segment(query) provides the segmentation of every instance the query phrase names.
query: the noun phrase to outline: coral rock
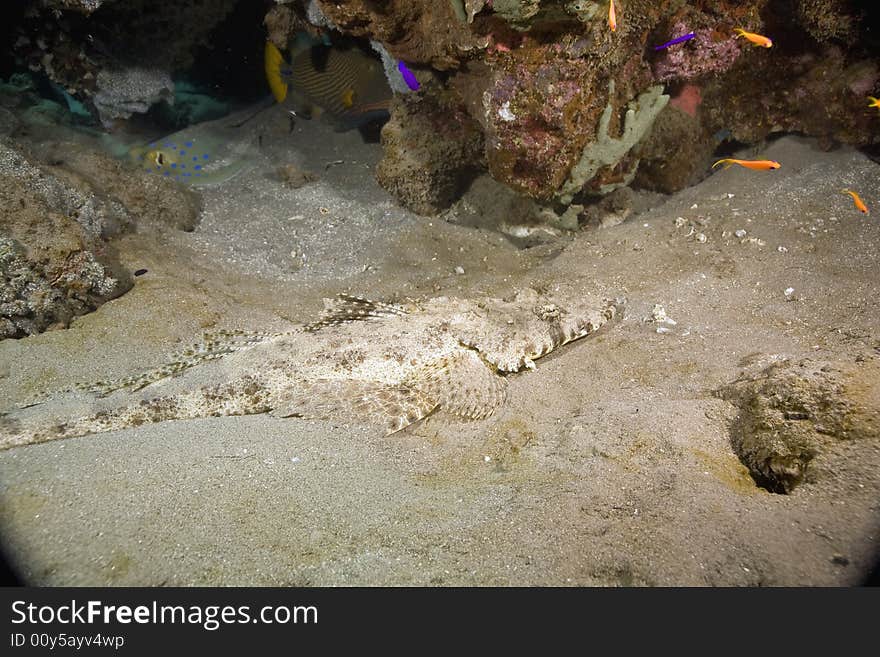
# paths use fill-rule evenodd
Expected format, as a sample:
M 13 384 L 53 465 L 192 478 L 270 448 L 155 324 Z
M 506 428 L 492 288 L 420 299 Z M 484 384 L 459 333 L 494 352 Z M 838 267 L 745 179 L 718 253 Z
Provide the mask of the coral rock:
M 846 443 L 858 440 L 870 440 L 880 447 L 880 365 L 875 359 L 858 364 L 834 364 L 809 362 L 775 364 L 754 376 L 746 377 L 720 390 L 719 395 L 736 405 L 738 413 L 732 424 L 733 448 L 758 483 L 772 492 L 789 493 L 804 481 L 816 482 L 824 477 L 836 476 L 832 464 L 835 453 L 846 449 Z
M 636 186 L 666 193 L 673 193 L 697 182 L 706 174 L 715 143 L 698 118 L 673 105 L 671 100 L 669 105 L 658 115 L 650 135 L 637 147 L 637 154 L 640 159 L 639 167 L 634 182 Z
M 378 165 L 376 174 L 378 182 L 404 206 L 420 214 L 434 214 L 446 208 L 459 197 L 473 174 L 481 165 L 483 141 L 480 130 L 463 109 L 457 106 L 449 99 L 411 94 L 396 97 L 392 104 L 391 119 L 382 129 L 383 158 Z
M 64 194 L 66 186 L 27 162 L 20 154 L 4 145 L 0 145 L 0 339 L 34 334 L 53 326 L 66 326 L 72 317 L 91 311 L 104 301 L 125 291 L 131 285 L 123 269 L 102 250 L 101 240 L 70 215 L 94 213 L 100 204 L 87 202 L 78 208 L 73 196 Z
M 457 12 L 456 7 L 462 7 L 461 2 L 436 2 L 432 0 L 389 0 L 380 4 L 369 0 L 350 0 L 343 3 L 315 0 L 314 3 L 336 28 L 348 34 L 368 37 L 382 43 L 393 56 L 410 64 L 429 65 L 438 70 L 447 70 L 457 67 L 479 43 L 480 39 L 469 29 L 468 24 Z
M 115 119 L 128 119 L 135 113 L 146 113 L 152 105 L 162 101 L 173 101 L 174 85 L 169 74 L 163 70 L 135 67 L 131 68 L 101 71 L 97 78 L 97 91 L 93 99 L 103 124 L 108 127 L 112 126 Z
M 710 28 L 694 30 L 695 37 L 691 40 L 664 50 L 653 66 L 657 79 L 662 81 L 677 80 L 690 80 L 727 71 L 739 57 L 742 46 L 727 33 L 722 33 Z M 683 23 L 678 23 L 672 30 L 670 38 L 681 36 L 689 31 Z

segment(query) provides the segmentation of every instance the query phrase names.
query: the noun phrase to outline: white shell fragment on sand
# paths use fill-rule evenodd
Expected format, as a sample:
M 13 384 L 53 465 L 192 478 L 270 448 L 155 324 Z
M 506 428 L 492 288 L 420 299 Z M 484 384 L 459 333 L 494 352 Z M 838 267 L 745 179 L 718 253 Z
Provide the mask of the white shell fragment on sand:
M 668 327 L 677 325 L 677 322 L 666 314 L 665 308 L 660 304 L 654 304 L 650 317 L 646 317 L 643 321 L 663 325 L 656 328 L 656 333 L 661 334 L 672 332 L 672 329 Z

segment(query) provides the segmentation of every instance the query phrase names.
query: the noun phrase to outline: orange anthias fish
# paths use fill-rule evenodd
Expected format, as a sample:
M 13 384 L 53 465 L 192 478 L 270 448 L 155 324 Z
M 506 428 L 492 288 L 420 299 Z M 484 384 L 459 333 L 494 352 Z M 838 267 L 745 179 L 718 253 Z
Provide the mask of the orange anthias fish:
M 744 37 L 749 41 L 757 46 L 768 48 L 772 47 L 773 43 L 772 40 L 765 36 L 759 34 L 748 32 L 741 28 L 737 28 L 733 31 L 736 32 L 736 38 L 740 36 Z
M 612 32 L 616 32 L 617 26 L 617 21 L 614 3 L 614 0 L 610 0 L 609 8 L 608 21 L 609 27 Z
M 769 160 L 747 160 L 728 158 L 720 160 L 713 164 L 713 168 L 720 164 L 724 164 L 726 168 L 734 164 L 753 170 L 769 170 L 778 169 L 782 166 L 778 162 Z
M 847 189 L 842 189 L 841 193 L 849 194 L 852 198 L 856 208 L 865 215 L 869 214 L 869 209 L 861 199 L 857 193 L 851 190 Z
M 869 103 L 869 107 L 875 107 L 879 109 L 880 109 L 880 99 L 870 96 L 868 96 Z

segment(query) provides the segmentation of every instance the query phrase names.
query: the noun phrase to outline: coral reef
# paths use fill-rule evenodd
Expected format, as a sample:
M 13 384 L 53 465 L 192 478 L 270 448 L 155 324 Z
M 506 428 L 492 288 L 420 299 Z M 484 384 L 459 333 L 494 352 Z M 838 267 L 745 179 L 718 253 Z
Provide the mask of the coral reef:
M 8 184 L 26 187 L 32 196 L 39 199 L 40 204 L 79 223 L 85 235 L 93 240 L 118 234 L 132 227 L 134 220 L 124 206 L 115 199 L 95 194 L 90 191 L 82 190 L 60 178 L 50 174 L 31 162 L 16 150 L 0 143 L 0 174 Z
M 392 103 L 391 118 L 382 130 L 383 157 L 377 168 L 376 175 L 378 182 L 404 206 L 419 214 L 434 214 L 447 207 L 458 197 L 481 164 L 483 141 L 479 127 L 469 118 L 464 110 L 448 98 L 408 94 L 395 97 Z
M 237 0 L 192 0 L 188 2 L 169 2 L 158 4 L 152 0 L 129 0 L 110 2 L 95 0 L 52 0 L 46 3 L 32 3 L 27 10 L 14 47 L 15 54 L 34 71 L 41 71 L 79 101 L 89 104 L 98 90 L 98 80 L 104 72 L 112 77 L 104 83 L 105 92 L 113 95 L 109 101 L 111 108 L 123 100 L 111 90 L 120 84 L 118 72 L 133 69 L 154 69 L 171 73 L 184 70 L 193 65 L 195 50 L 209 45 L 210 32 L 233 10 Z M 133 100 L 152 98 L 147 91 L 140 95 L 131 96 Z M 102 119 L 113 115 L 104 108 Z M 153 92 L 158 91 L 153 79 Z
M 382 43 L 391 55 L 410 64 L 430 66 L 441 71 L 454 69 L 476 49 L 481 39 L 469 29 L 467 21 L 459 18 L 452 3 L 429 0 L 389 0 L 383 3 L 376 3 L 369 0 L 352 0 L 342 3 L 319 0 L 312 0 L 310 4 L 320 11 L 320 16 L 337 29 L 352 36 L 365 37 Z M 311 11 L 309 15 L 314 22 L 319 14 Z
M 788 493 L 804 481 L 814 481 L 834 474 L 823 469 L 823 457 L 854 440 L 880 441 L 880 365 L 876 359 L 854 364 L 840 364 L 805 361 L 795 364 L 788 362 L 773 365 L 753 376 L 748 376 L 720 390 L 719 395 L 735 405 L 739 412 L 732 425 L 732 439 L 734 450 L 759 484 L 773 492 Z
M 57 9 L 72 10 L 86 14 L 90 14 L 102 6 L 105 2 L 114 0 L 44 0 L 44 4 L 49 7 Z
M 492 8 L 493 12 L 506 21 L 517 26 L 523 26 L 540 11 L 541 0 L 496 0 L 492 4 Z
M 739 57 L 742 46 L 726 33 L 722 33 L 712 28 L 694 30 L 695 36 L 691 41 L 663 50 L 661 56 L 652 64 L 656 78 L 661 81 L 680 80 L 690 80 L 727 71 Z M 678 22 L 670 33 L 670 38 L 681 36 L 690 31 L 684 23 Z
M 674 106 L 671 100 L 669 105 L 660 112 L 648 137 L 639 144 L 635 153 L 640 162 L 634 181 L 635 186 L 665 193 L 671 193 L 698 182 L 708 171 L 715 142 L 697 117 L 695 106 L 693 114 L 686 110 L 693 106 L 689 103 L 684 107 Z
M 296 30 L 336 43 L 340 33 L 368 42 L 379 55 L 394 92 L 411 95 L 395 67 L 400 60 L 419 74 L 423 102 L 398 111 L 384 141 L 387 152 L 379 176 L 386 187 L 413 207 L 436 210 L 460 184 L 452 184 L 463 161 L 482 162 L 496 180 L 540 202 L 569 203 L 581 193 L 604 194 L 633 179 L 640 156 L 648 160 L 640 184 L 670 192 L 697 176 L 696 167 L 712 142 L 705 136 L 722 131 L 740 142 L 755 143 L 774 133 L 789 131 L 819 137 L 826 146 L 839 142 L 865 146 L 880 141 L 877 113 L 865 111 L 864 96 L 880 94 L 880 68 L 868 26 L 874 8 L 859 9 L 846 0 L 725 0 L 693 2 L 633 0 L 618 3 L 618 29 L 610 31 L 605 3 L 588 0 L 383 0 L 299 0 L 270 3 L 261 10 L 269 40 L 283 51 Z M 56 99 L 69 107 L 75 99 L 97 107 L 106 126 L 171 95 L 167 74 L 178 73 L 194 61 L 193 53 L 210 42 L 212 29 L 242 6 L 234 0 L 196 0 L 187 3 L 115 2 L 56 0 L 31 7 L 15 51 L 35 70 L 43 70 L 58 86 Z M 480 157 L 458 157 L 442 175 L 419 131 L 435 125 L 434 108 L 455 106 L 436 153 L 450 147 L 449 134 L 481 132 L 484 151 Z M 688 142 L 688 148 L 663 151 L 672 141 L 658 137 L 636 149 L 668 95 L 672 106 L 691 118 L 665 113 L 662 126 Z M 734 37 L 736 27 L 767 34 L 776 42 L 769 51 Z M 428 163 L 431 173 L 401 175 L 405 161 Z M 153 72 L 150 84 L 129 84 L 137 67 Z M 435 193 L 413 186 L 420 175 L 441 185 Z M 47 105 L 33 111 L 54 120 L 62 117 L 57 106 Z M 419 143 L 416 155 L 402 153 L 397 143 Z M 659 50 L 655 47 L 692 32 L 693 38 Z M 190 113 L 165 108 L 181 122 L 194 119 Z M 124 87 L 137 87 L 138 94 L 125 93 Z M 609 95 L 609 80 L 617 85 Z
M 19 337 L 39 332 L 53 326 L 66 326 L 72 317 L 92 310 L 104 301 L 125 291 L 130 285 L 127 276 L 105 251 L 99 236 L 101 219 L 110 219 L 101 213 L 118 209 L 112 203 L 105 205 L 76 192 L 31 164 L 16 151 L 0 143 L 0 338 Z
M 129 119 L 133 113 L 146 113 L 153 104 L 163 101 L 174 102 L 174 85 L 167 71 L 137 67 L 122 69 L 104 69 L 97 75 L 97 90 L 93 98 L 94 105 L 98 111 L 101 122 L 107 127 L 112 127 L 116 119 Z
M 756 143 L 774 133 L 796 132 L 820 138 L 829 148 L 835 142 L 857 145 L 866 145 L 880 142 L 877 113 L 865 112 L 866 96 L 880 81 L 876 59 L 849 60 L 842 49 L 836 46 L 827 46 L 817 53 L 778 55 L 774 57 L 744 57 L 723 77 L 709 80 L 703 85 L 701 110 L 708 129 L 714 131 L 728 129 L 734 139 L 746 143 Z M 757 84 L 756 80 L 773 81 L 767 84 Z
M 125 291 L 125 287 L 109 274 L 105 266 L 96 261 L 91 252 L 76 248 L 55 250 L 42 248 L 49 256 L 35 255 L 15 240 L 0 234 L 0 339 L 22 337 L 40 332 L 51 327 L 66 327 L 73 316 L 89 312 L 106 300 Z
M 453 82 L 465 98 L 471 97 L 471 112 L 483 126 L 486 134 L 486 154 L 489 170 L 493 177 L 518 191 L 537 198 L 550 199 L 566 178 L 583 149 L 593 136 L 602 107 L 601 98 L 591 93 L 594 82 L 595 70 L 587 61 L 579 60 L 570 61 L 548 49 L 544 58 L 534 62 L 522 62 L 506 57 L 494 66 L 495 71 L 488 74 L 473 66 Z
M 592 183 L 596 191 L 604 194 L 631 181 L 638 166 L 638 160 L 632 163 L 628 171 L 620 172 L 611 177 L 598 175 L 603 168 L 615 168 L 641 139 L 650 131 L 656 117 L 667 104 L 669 97 L 663 93 L 663 86 L 654 86 L 643 93 L 627 107 L 622 132 L 619 137 L 612 137 L 609 130 L 613 108 L 612 102 L 607 106 L 600 119 L 595 141 L 587 146 L 576 165 L 572 168 L 568 178 L 559 190 L 559 200 L 564 203 L 570 203 L 573 197 L 581 191 L 587 183 Z M 609 83 L 609 96 L 614 97 L 614 81 Z
M 0 142 L 0 338 L 29 335 L 54 326 L 66 327 L 72 317 L 89 312 L 105 301 L 126 291 L 131 286 L 129 274 L 119 265 L 105 239 L 131 229 L 140 221 L 192 230 L 198 216 L 198 198 L 170 181 L 133 170 L 119 161 L 72 143 L 47 142 L 40 144 L 48 163 L 38 164 L 36 158 Z
M 275 45 L 278 50 L 283 52 L 287 49 L 288 41 L 299 26 L 299 22 L 293 11 L 288 7 L 284 5 L 276 5 L 269 10 L 264 18 L 264 22 L 267 32 L 267 39 Z
M 393 92 L 398 93 L 408 93 L 410 90 L 399 71 L 397 60 L 395 60 L 380 42 L 371 39 L 370 44 L 374 51 L 380 56 L 388 83 Z
M 812 37 L 818 41 L 823 42 L 835 39 L 849 39 L 856 36 L 856 29 L 859 22 L 858 17 L 850 13 L 853 4 L 845 0 L 796 0 L 796 7 L 797 14 L 800 23 Z

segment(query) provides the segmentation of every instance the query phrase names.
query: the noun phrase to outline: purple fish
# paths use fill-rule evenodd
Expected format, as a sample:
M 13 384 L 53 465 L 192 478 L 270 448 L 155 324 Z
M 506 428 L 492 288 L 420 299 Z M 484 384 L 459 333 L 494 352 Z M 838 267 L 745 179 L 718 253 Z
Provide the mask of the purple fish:
M 691 32 L 680 37 L 674 39 L 662 45 L 653 47 L 655 51 L 658 51 L 667 48 L 671 46 L 691 39 L 695 37 L 695 32 Z
M 398 69 L 407 85 L 412 90 L 417 90 L 420 88 L 420 84 L 413 73 L 410 70 L 402 61 L 398 61 Z

